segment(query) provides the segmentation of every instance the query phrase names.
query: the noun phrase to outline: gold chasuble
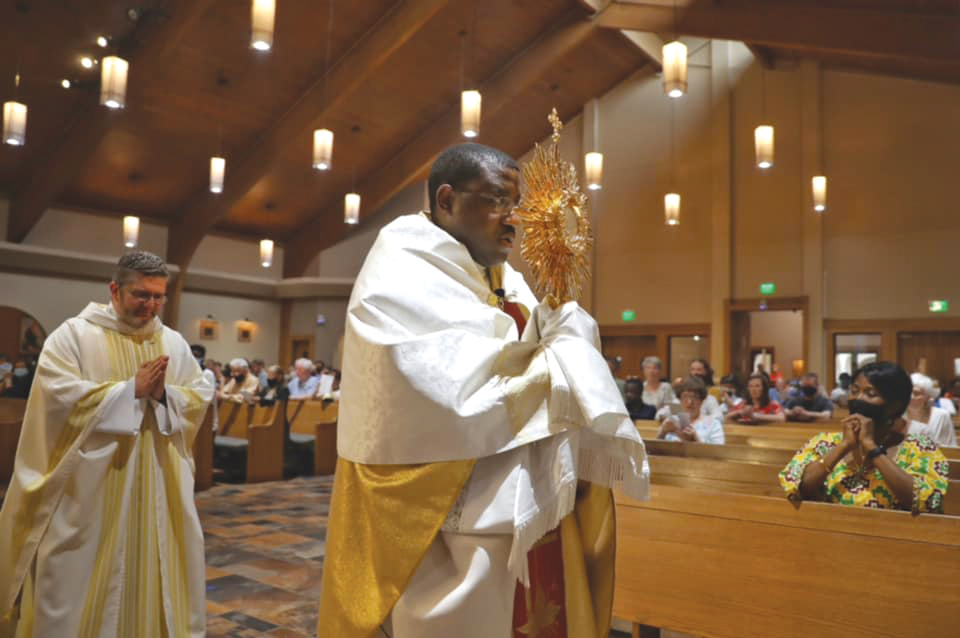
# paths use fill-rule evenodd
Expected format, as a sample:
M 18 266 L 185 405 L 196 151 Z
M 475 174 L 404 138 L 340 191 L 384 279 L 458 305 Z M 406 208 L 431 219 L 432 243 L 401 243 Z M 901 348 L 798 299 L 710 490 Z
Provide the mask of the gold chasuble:
M 183 337 L 156 320 L 136 331 L 119 321 L 111 306 L 91 304 L 81 314 L 58 327 L 46 340 L 28 401 L 12 479 L 0 517 L 0 637 L 188 637 L 205 635 L 204 542 L 193 500 L 193 441 L 214 389 L 205 381 Z M 134 376 L 141 365 L 164 354 L 170 357 L 166 373 L 164 402 L 135 398 Z
M 514 628 L 501 638 L 605 638 L 609 630 L 613 594 L 614 524 L 611 488 L 616 485 L 635 498 L 646 498 L 649 472 L 643 447 L 598 347 L 596 323 L 573 303 L 554 309 L 539 304 L 519 274 L 508 266 L 487 273 L 473 262 L 466 248 L 422 214 L 402 216 L 382 229 L 359 274 L 348 308 L 338 439 L 339 456 L 332 498 L 317 631 L 319 637 L 373 638 L 411 585 L 427 553 L 441 534 L 470 534 L 487 524 L 476 519 L 478 509 L 495 520 L 485 533 L 506 540 L 509 559 L 494 568 L 520 584 L 512 617 L 497 626 Z M 456 594 L 450 594 L 444 612 L 457 619 Z M 485 635 L 481 618 L 468 635 Z

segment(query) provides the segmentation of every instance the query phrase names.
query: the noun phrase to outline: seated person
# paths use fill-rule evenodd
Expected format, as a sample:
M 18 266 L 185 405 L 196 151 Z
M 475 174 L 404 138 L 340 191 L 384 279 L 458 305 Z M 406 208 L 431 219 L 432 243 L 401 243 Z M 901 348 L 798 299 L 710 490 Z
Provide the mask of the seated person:
M 659 411 L 658 418 L 664 419 L 656 437 L 671 441 L 684 441 L 717 444 L 723 444 L 725 440 L 723 426 L 720 420 L 714 416 L 702 413 L 702 406 L 707 395 L 707 389 L 701 378 L 690 377 L 679 388 L 680 410 L 675 410 L 676 406 L 666 406 Z
M 672 387 L 669 383 L 662 381 L 663 369 L 662 361 L 657 356 L 649 356 L 644 358 L 642 364 L 643 372 L 642 401 L 649 406 L 653 406 L 655 411 L 660 409 L 669 404 L 676 403 L 677 399 Z M 654 418 L 650 416 L 645 418 Z
M 740 409 L 746 403 L 742 397 L 745 393 L 739 377 L 735 374 L 731 374 L 723 377 L 717 387 L 720 393 L 719 396 L 720 409 L 724 417 L 731 411 Z
M 12 368 L 8 374 L 4 375 L 0 382 L 0 397 L 7 398 L 11 398 L 24 399 L 28 398 L 33 377 L 25 359 L 19 358 L 13 363 Z
M 926 435 L 906 434 L 907 424 L 900 418 L 910 401 L 912 386 L 910 378 L 900 366 L 887 362 L 874 362 L 864 366 L 853 375 L 849 403 L 850 415 L 842 420 L 843 431 L 815 435 L 793 458 L 779 475 L 781 485 L 791 500 L 818 500 L 847 505 L 940 513 L 948 485 L 948 464 L 943 454 Z
M 245 359 L 236 358 L 230 361 L 231 376 L 217 393 L 218 400 L 235 402 L 240 403 L 255 400 L 259 389 L 259 382 L 256 376 L 250 373 L 249 366 Z
M 782 376 L 773 382 L 773 385 L 769 391 L 770 399 L 784 406 L 791 397 L 791 389 L 789 384 Z
M 785 415 L 779 403 L 770 399 L 769 390 L 769 382 L 766 375 L 755 373 L 748 378 L 747 397 L 743 405 L 727 414 L 727 421 L 743 424 L 759 424 L 785 422 Z
M 912 397 L 904 417 L 908 424 L 908 434 L 925 434 L 939 446 L 957 447 L 957 441 L 955 429 L 949 414 L 944 410 L 933 406 L 933 402 L 937 397 L 938 393 L 931 378 L 921 373 L 912 373 L 911 378 L 913 385 Z
M 831 419 L 833 409 L 833 404 L 828 398 L 819 392 L 818 376 L 814 373 L 808 373 L 804 376 L 800 389 L 803 395 L 799 398 L 788 400 L 785 406 L 787 420 L 801 422 L 823 421 Z
M 634 420 L 651 420 L 655 417 L 657 410 L 655 406 L 648 404 L 644 401 L 644 381 L 635 377 L 631 377 L 626 380 L 625 396 L 626 395 L 625 403 L 630 418 Z
M 316 394 L 319 381 L 318 377 L 313 376 L 314 363 L 306 358 L 301 358 L 296 360 L 294 365 L 295 371 L 294 376 L 288 384 L 289 398 L 294 399 L 310 399 Z
M 830 397 L 831 401 L 838 407 L 846 408 L 849 396 L 849 386 L 851 382 L 851 374 L 844 372 L 838 376 L 839 385 L 831 392 Z
M 948 390 L 935 401 L 935 406 L 947 411 L 951 418 L 957 414 L 957 405 L 960 400 L 960 377 L 956 377 L 951 383 Z
M 316 393 L 314 398 L 331 400 L 336 371 L 331 368 L 324 368 L 320 373 L 313 376 L 318 380 Z
M 701 379 L 707 388 L 708 394 L 703 401 L 701 409 L 703 413 L 722 419 L 723 413 L 718 399 L 710 392 L 714 385 L 713 375 L 714 371 L 705 359 L 694 359 L 689 366 L 689 376 Z M 682 386 L 685 380 L 679 380 Z
M 261 406 L 268 406 L 273 405 L 278 401 L 282 401 L 289 397 L 289 391 L 284 381 L 284 376 L 282 368 L 277 365 L 273 365 L 266 369 L 267 384 L 261 387 L 258 394 Z

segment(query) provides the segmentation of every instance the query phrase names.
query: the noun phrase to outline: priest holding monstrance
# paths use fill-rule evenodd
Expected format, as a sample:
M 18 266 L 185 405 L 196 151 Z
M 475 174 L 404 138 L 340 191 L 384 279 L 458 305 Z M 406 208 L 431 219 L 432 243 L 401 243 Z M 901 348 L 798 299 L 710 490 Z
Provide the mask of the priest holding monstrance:
M 468 143 L 449 148 L 436 159 L 429 177 L 430 211 L 401 217 L 382 229 L 359 274 L 348 307 L 338 439 L 339 456 L 330 515 L 318 627 L 321 636 L 414 638 L 605 637 L 609 630 L 613 592 L 614 524 L 611 487 L 618 486 L 634 498 L 646 498 L 649 471 L 643 446 L 600 352 L 597 324 L 576 302 L 591 240 L 585 197 L 578 187 L 575 168 L 560 159 L 557 144 L 561 124 L 553 112 L 554 138 L 522 171 L 527 190 L 521 201 L 521 170 L 513 159 L 494 148 Z M 535 271 L 541 302 L 506 261 L 523 222 L 525 234 L 523 253 Z

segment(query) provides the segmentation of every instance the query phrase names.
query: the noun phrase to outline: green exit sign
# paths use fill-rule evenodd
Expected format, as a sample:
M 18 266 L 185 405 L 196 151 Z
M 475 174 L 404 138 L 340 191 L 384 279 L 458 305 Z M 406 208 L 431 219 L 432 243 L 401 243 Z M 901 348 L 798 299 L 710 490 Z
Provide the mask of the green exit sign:
M 766 283 L 761 283 L 759 288 L 762 295 L 770 295 L 776 293 L 776 287 L 775 283 L 771 282 L 764 282 Z
M 634 310 L 623 310 L 622 313 L 622 320 L 625 322 L 630 322 L 635 320 L 636 314 Z
M 949 308 L 949 304 L 947 300 L 934 300 L 929 302 L 929 311 L 936 313 L 942 313 L 947 312 Z

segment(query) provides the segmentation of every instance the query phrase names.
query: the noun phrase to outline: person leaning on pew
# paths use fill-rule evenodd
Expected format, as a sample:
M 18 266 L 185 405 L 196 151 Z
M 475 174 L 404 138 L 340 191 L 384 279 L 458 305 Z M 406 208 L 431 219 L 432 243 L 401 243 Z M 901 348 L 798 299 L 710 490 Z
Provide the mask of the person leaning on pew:
M 663 421 L 656 438 L 674 441 L 684 441 L 714 444 L 725 444 L 725 437 L 722 423 L 720 419 L 710 414 L 703 413 L 702 407 L 707 394 L 706 384 L 700 378 L 691 376 L 678 387 L 680 406 L 673 404 L 665 406 L 657 412 L 657 419 Z
M 727 421 L 732 423 L 749 424 L 763 424 L 781 422 L 785 422 L 785 415 L 779 403 L 771 399 L 769 395 L 770 386 L 766 376 L 759 373 L 753 373 L 748 379 L 746 400 L 742 406 L 728 413 Z
M 901 417 L 911 398 L 912 384 L 909 376 L 900 366 L 886 361 L 866 364 L 854 373 L 849 395 L 850 415 L 842 420 L 843 431 L 815 435 L 793 458 L 779 475 L 780 482 L 790 500 L 820 500 L 848 505 L 941 513 L 948 484 L 949 467 L 944 455 L 926 435 L 907 434 L 907 425 Z

